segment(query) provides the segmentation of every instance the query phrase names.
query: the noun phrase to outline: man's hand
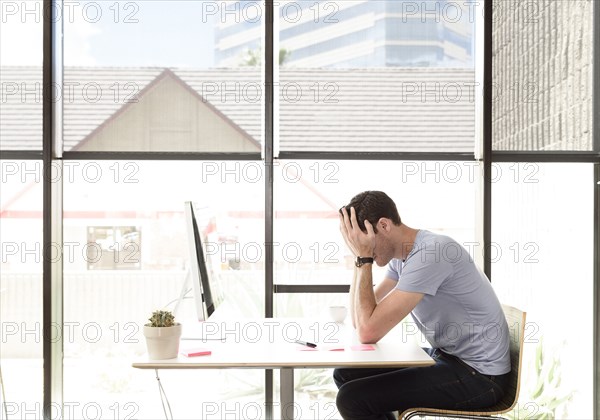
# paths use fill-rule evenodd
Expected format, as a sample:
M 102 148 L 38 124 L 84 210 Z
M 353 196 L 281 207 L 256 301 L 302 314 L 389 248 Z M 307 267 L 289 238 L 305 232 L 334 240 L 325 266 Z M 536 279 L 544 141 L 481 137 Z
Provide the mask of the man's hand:
M 375 243 L 375 234 L 372 226 L 368 220 L 364 220 L 364 224 L 367 232 L 363 232 L 360 228 L 356 216 L 355 208 L 350 208 L 350 214 L 348 214 L 347 209 L 343 207 L 340 213 L 340 231 L 348 247 L 355 256 L 368 257 L 372 257 L 374 253 Z

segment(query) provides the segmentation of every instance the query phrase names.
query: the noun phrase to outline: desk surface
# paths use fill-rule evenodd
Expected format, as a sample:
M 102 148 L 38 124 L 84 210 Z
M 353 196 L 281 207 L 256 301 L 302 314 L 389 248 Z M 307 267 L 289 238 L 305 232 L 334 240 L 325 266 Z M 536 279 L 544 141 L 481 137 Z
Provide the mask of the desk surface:
M 323 323 L 319 325 L 330 332 L 321 336 L 322 340 L 315 340 L 318 344 L 317 349 L 312 350 L 294 343 L 292 338 L 298 338 L 296 333 L 287 336 L 274 334 L 266 335 L 261 334 L 262 340 L 255 340 L 256 334 L 244 336 L 242 328 L 238 328 L 239 336 L 229 334 L 231 339 L 225 342 L 215 341 L 181 341 L 181 349 L 200 348 L 210 350 L 212 354 L 205 356 L 187 357 L 181 355 L 176 359 L 151 360 L 146 357 L 134 362 L 132 367 L 144 369 L 204 369 L 227 368 L 262 368 L 266 369 L 299 368 L 374 367 L 412 367 L 433 365 L 434 361 L 413 340 L 394 339 L 371 345 L 374 350 L 357 350 L 353 348 L 359 344 L 351 328 L 343 325 L 332 335 L 332 323 Z M 300 338 L 310 340 L 316 332 L 315 323 L 305 323 L 301 330 L 304 335 Z M 262 321 L 245 322 L 241 325 L 258 325 L 262 322 L 269 323 L 272 333 L 274 323 L 292 322 L 301 325 L 293 321 L 267 319 Z M 229 331 L 237 331 L 228 325 Z
M 397 344 L 391 343 L 381 343 L 373 345 L 374 350 L 363 351 L 357 350 L 352 350 L 350 346 L 344 346 L 342 350 L 333 350 L 321 349 L 313 351 L 300 350 L 298 345 L 291 343 L 274 343 L 270 344 L 260 343 L 251 344 L 247 343 L 203 343 L 200 347 L 210 350 L 212 354 L 205 356 L 190 357 L 180 356 L 175 359 L 157 360 L 143 359 L 133 363 L 133 368 L 152 369 L 184 369 L 233 368 L 256 368 L 275 369 L 288 367 L 297 368 L 320 367 L 326 368 L 347 367 L 395 367 L 426 366 L 434 364 L 433 360 L 419 347 L 412 343 Z M 332 346 L 338 349 L 342 346 Z

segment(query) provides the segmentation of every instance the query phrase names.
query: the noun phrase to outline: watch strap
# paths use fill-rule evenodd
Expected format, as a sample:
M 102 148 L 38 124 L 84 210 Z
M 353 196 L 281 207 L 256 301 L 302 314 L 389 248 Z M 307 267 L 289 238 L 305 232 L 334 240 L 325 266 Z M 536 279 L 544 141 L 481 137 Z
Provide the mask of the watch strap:
M 373 264 L 374 260 L 374 258 L 372 257 L 363 257 L 357 256 L 355 262 L 356 267 L 360 267 L 365 264 Z

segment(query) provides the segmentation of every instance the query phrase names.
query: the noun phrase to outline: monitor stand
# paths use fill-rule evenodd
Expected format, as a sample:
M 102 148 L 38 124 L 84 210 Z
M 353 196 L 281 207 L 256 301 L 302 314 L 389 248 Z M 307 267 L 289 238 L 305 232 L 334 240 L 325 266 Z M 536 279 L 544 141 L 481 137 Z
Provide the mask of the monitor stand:
M 188 269 L 181 288 L 173 313 L 176 318 L 180 315 L 181 304 L 186 298 L 187 293 L 193 289 L 194 293 L 194 303 L 196 319 L 191 318 L 182 323 L 183 329 L 181 340 L 206 341 L 206 342 L 215 341 L 225 342 L 225 337 L 222 330 L 223 324 L 218 323 L 213 320 L 207 320 L 203 306 L 203 298 L 197 296 L 198 292 L 197 289 L 191 286 L 192 278 L 191 271 Z
M 191 270 L 187 268 L 185 277 L 182 284 L 179 296 L 176 302 L 175 307 L 173 311 L 173 316 L 177 317 L 181 303 L 185 300 L 188 291 L 193 290 L 194 294 L 193 298 L 194 300 L 195 309 L 198 321 L 204 321 L 206 318 L 203 306 L 203 299 L 201 293 L 197 288 L 191 287 L 192 277 Z

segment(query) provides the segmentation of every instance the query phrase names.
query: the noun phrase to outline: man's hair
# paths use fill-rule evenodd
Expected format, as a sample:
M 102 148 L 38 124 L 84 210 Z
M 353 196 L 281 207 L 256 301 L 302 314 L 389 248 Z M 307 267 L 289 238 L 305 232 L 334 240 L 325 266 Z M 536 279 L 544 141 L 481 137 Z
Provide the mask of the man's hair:
M 349 204 L 345 206 L 349 216 L 350 214 L 350 208 L 354 207 L 356 213 L 356 217 L 360 228 L 363 232 L 367 232 L 363 221 L 368 220 L 374 228 L 374 232 L 377 233 L 377 224 L 380 218 L 388 218 L 397 226 L 401 225 L 401 220 L 396 206 L 392 199 L 386 193 L 379 191 L 365 191 L 352 198 Z

